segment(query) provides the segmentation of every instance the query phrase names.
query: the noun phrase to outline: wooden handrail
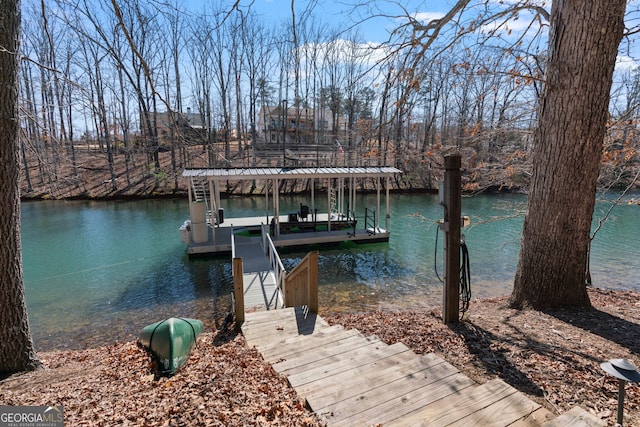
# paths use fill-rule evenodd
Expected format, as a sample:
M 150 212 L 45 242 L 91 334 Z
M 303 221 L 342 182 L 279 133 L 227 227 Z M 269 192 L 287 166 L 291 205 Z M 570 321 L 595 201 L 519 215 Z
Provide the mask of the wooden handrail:
M 284 286 L 284 292 L 285 306 L 289 307 L 294 306 L 308 306 L 309 312 L 318 313 L 318 251 L 313 251 L 308 254 L 293 270 L 286 275 Z
M 243 262 L 242 258 L 233 258 L 233 262 L 232 269 L 233 273 L 234 291 L 234 306 L 236 321 L 237 324 L 241 324 L 245 320 L 244 303 L 244 292 L 243 269 Z
M 268 256 L 270 265 L 270 270 L 274 273 L 276 282 L 277 289 L 284 290 L 287 273 L 284 267 L 270 235 L 263 223 L 262 229 L 263 243 L 265 252 Z M 275 308 L 277 308 L 277 301 Z

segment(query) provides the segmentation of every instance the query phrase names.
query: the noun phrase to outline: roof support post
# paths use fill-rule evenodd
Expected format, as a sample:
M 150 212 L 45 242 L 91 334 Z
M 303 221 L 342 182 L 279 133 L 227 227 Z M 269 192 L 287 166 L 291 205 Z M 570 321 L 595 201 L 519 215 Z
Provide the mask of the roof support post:
M 280 226 L 279 222 L 280 218 L 279 207 L 279 202 L 278 191 L 279 183 L 278 179 L 274 179 L 273 192 L 274 214 L 274 219 L 275 227 L 274 234 L 276 238 L 280 238 Z
M 380 200 L 380 177 L 376 177 L 376 211 L 375 224 L 376 232 L 380 227 L 379 220 L 381 211 L 380 208 L 381 201 Z
M 389 198 L 389 189 L 390 179 L 388 176 L 386 179 L 386 186 L 385 184 L 386 189 L 385 202 L 386 202 L 385 217 L 385 230 L 388 234 L 389 230 L 389 220 L 390 216 L 389 211 L 389 203 L 390 205 Z
M 265 182 L 265 186 L 264 190 L 265 194 L 265 208 L 266 218 L 267 226 L 269 223 L 269 186 L 270 180 L 266 178 Z
M 329 176 L 327 179 L 327 209 L 328 217 L 327 230 L 331 232 L 331 204 L 332 180 Z
M 353 212 L 354 219 L 355 221 L 356 211 L 356 179 L 355 177 L 351 177 L 350 181 L 351 181 L 350 185 L 351 199 L 351 204 L 350 202 L 352 212 Z
M 314 222 L 315 220 L 315 179 L 313 176 L 311 179 L 311 213 L 313 216 Z

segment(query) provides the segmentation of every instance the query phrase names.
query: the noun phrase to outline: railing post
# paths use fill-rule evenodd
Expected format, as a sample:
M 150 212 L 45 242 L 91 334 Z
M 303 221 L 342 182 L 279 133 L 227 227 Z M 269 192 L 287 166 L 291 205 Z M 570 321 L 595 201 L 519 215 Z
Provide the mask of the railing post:
M 445 261 L 445 282 L 443 296 L 443 320 L 445 324 L 452 324 L 459 321 L 460 269 L 460 241 L 461 233 L 460 229 L 461 221 L 461 157 L 458 153 L 444 157 L 445 169 L 444 188 Z
M 243 262 L 242 258 L 233 258 L 233 278 L 234 286 L 235 304 L 234 311 L 235 309 L 236 324 L 239 324 L 245 321 L 244 302 L 244 294 L 243 271 Z
M 308 303 L 309 311 L 313 313 L 318 313 L 318 251 L 314 251 L 310 253 L 309 265 L 308 282 L 308 296 L 309 300 Z

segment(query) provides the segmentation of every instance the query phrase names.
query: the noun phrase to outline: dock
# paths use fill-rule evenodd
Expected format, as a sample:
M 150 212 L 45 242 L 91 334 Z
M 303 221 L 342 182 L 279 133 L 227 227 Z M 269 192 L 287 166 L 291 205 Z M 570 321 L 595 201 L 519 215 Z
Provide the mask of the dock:
M 402 171 L 391 167 L 334 167 L 330 168 L 240 168 L 185 169 L 182 176 L 188 180 L 189 217 L 179 229 L 180 238 L 187 246 L 187 253 L 191 256 L 231 253 L 232 236 L 240 231 L 252 234 L 269 233 L 276 247 L 301 246 L 346 242 L 365 243 L 387 242 L 390 238 L 389 223 L 390 214 L 389 197 L 390 179 Z M 241 216 L 225 210 L 224 199 L 220 196 L 225 182 L 247 180 L 263 182 L 264 207 L 256 209 L 251 216 Z M 279 189 L 283 182 L 299 180 L 308 183 L 309 191 L 305 201 L 298 206 L 281 211 Z M 376 198 L 369 206 L 357 207 L 357 190 L 365 181 L 376 189 Z M 316 188 L 325 194 L 321 197 L 316 197 Z
M 500 379 L 494 379 L 484 384 L 477 384 L 452 365 L 433 353 L 418 356 L 402 343 L 388 345 L 375 336 L 365 336 L 356 330 L 348 330 L 338 325 L 331 326 L 320 316 L 301 307 L 247 313 L 241 328 L 248 345 L 257 349 L 276 371 L 287 377 L 289 383 L 306 402 L 309 408 L 326 421 L 328 426 L 366 426 L 375 425 L 394 426 L 541 426 L 550 427 L 573 426 L 591 427 L 607 425 L 577 406 L 557 417 L 543 407 Z

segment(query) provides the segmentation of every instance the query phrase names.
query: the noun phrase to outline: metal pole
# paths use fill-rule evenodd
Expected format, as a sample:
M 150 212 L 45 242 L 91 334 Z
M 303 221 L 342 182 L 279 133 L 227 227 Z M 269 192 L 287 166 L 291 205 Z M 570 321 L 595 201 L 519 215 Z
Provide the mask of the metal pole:
M 380 197 L 380 177 L 376 177 L 376 195 L 377 199 L 376 210 L 376 217 L 374 222 L 374 226 L 376 231 L 376 233 L 380 226 L 379 222 L 380 212 L 381 214 Z
M 617 418 L 617 422 L 621 427 L 623 424 L 623 411 L 624 407 L 625 389 L 626 381 L 621 379 L 619 379 L 619 390 L 618 397 Z
M 390 205 L 389 196 L 390 191 L 389 187 L 390 183 L 390 179 L 387 175 L 385 189 L 385 205 L 386 203 L 385 210 L 385 229 L 388 234 L 389 230 L 389 221 L 390 215 L 389 213 L 390 209 Z
M 283 157 L 283 167 L 286 167 L 286 125 L 288 118 L 287 104 L 287 100 L 282 100 L 282 104 L 281 106 L 283 118 L 282 124 L 283 128 L 283 151 L 282 149 Z
M 280 236 L 280 225 L 279 220 L 280 222 L 279 199 L 279 179 L 274 179 L 273 197 L 274 209 L 275 226 L 274 235 L 277 240 Z
M 457 323 L 459 319 L 460 261 L 461 191 L 461 158 L 459 154 L 445 156 L 444 200 L 445 256 L 445 282 L 443 296 L 443 320 L 445 324 Z

